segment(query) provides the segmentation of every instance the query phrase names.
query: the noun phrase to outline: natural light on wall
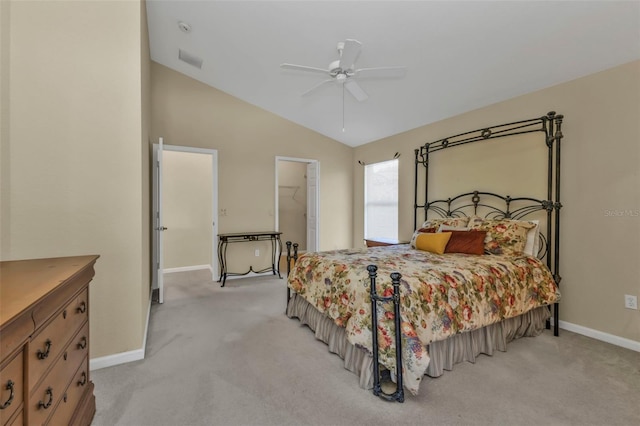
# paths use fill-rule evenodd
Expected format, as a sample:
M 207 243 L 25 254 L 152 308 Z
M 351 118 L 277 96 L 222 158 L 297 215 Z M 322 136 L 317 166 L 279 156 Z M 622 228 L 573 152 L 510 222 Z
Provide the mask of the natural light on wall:
M 377 238 L 398 239 L 398 159 L 367 165 L 365 165 L 365 221 L 364 219 L 365 228 L 364 233 L 366 238 Z

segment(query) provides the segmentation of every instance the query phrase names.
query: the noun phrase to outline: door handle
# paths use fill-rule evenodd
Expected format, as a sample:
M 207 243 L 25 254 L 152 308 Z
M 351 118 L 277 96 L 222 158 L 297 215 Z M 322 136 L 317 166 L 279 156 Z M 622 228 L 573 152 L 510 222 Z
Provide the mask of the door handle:
M 168 228 L 163 226 L 161 227 L 156 228 L 156 230 L 163 231 L 167 230 Z

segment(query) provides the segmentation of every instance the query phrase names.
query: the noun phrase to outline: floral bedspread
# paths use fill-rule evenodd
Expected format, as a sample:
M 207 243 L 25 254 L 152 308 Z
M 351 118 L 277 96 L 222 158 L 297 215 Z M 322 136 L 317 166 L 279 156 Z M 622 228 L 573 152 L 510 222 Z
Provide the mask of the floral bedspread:
M 392 292 L 390 272 L 400 272 L 402 352 L 405 388 L 415 395 L 429 362 L 426 346 L 431 342 L 444 339 L 455 334 L 479 328 L 526 312 L 537 307 L 554 303 L 559 300 L 560 294 L 550 271 L 539 259 L 527 255 L 513 256 L 450 254 L 439 255 L 414 249 L 407 244 L 363 249 L 340 250 L 302 254 L 288 278 L 288 286 L 340 326 L 345 327 L 348 341 L 371 352 L 371 309 L 367 266 L 374 263 L 378 268 L 376 285 L 378 294 L 389 296 Z M 378 319 L 380 362 L 391 371 L 395 371 L 394 313 L 390 301 L 385 312 L 379 312 Z

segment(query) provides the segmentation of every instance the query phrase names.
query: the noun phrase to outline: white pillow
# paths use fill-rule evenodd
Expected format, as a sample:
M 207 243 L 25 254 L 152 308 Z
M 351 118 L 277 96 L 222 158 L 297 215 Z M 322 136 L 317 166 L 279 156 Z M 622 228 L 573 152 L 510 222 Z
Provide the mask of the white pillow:
M 539 224 L 539 220 L 531 220 L 530 222 L 536 225 L 527 232 L 527 237 L 524 250 L 523 248 L 523 253 L 532 256 L 537 256 L 539 249 L 539 231 L 540 229 Z

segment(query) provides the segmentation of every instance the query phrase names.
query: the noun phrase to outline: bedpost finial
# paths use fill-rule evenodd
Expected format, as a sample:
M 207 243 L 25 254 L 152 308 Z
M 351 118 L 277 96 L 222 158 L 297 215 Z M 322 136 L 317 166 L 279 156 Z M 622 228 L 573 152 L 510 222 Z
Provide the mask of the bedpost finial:
M 397 286 L 399 285 L 399 282 L 402 276 L 400 273 L 396 272 L 392 272 L 390 275 L 390 276 L 392 280 L 392 285 Z
M 370 276 L 375 276 L 377 271 L 377 266 L 372 264 L 367 266 L 367 271 L 368 271 Z

